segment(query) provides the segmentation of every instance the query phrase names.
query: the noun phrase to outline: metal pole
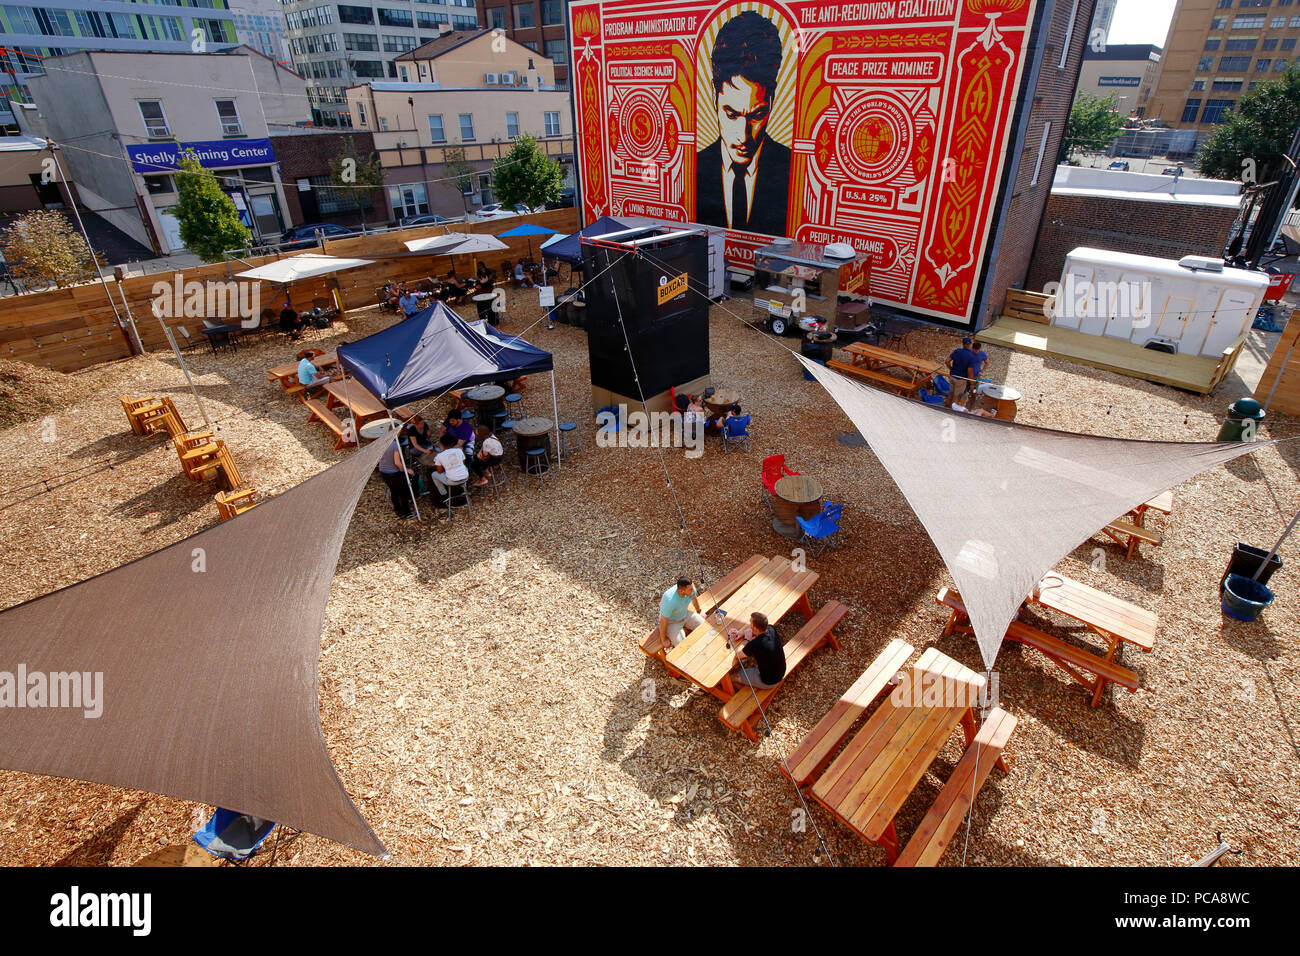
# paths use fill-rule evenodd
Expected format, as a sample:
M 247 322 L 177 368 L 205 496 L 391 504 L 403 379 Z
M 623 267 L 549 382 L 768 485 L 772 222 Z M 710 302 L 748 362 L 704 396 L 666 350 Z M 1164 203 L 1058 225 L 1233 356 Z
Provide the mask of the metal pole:
M 559 429 L 558 406 L 557 402 L 554 369 L 552 369 L 551 374 L 552 396 L 553 400 L 554 426 L 556 430 L 556 459 L 557 467 L 562 467 L 562 458 L 561 451 L 562 437 Z
M 142 355 L 146 352 L 137 327 L 130 309 L 122 284 L 120 282 L 116 285 L 123 302 L 124 311 L 126 312 L 131 329 L 135 337 L 137 346 L 138 346 Z
M 159 317 L 159 321 L 185 376 L 205 423 L 209 428 L 213 427 L 195 387 L 186 364 L 178 347 L 170 328 Z
M 1265 568 L 1273 559 L 1276 555 L 1282 544 L 1295 528 L 1300 519 L 1300 510 L 1291 521 L 1269 554 L 1259 566 L 1252 578 L 1253 581 L 1257 581 Z

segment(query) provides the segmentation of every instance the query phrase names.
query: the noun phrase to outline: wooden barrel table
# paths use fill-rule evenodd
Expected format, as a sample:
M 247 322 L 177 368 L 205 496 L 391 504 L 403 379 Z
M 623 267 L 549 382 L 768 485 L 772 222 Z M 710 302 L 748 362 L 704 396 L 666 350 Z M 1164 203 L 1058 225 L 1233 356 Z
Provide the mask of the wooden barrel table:
M 1017 402 L 1022 396 L 1017 390 L 1008 386 L 985 383 L 979 386 L 980 393 L 988 397 L 995 405 L 995 418 L 1007 421 L 1014 421 L 1017 413 Z
M 711 418 L 725 413 L 730 405 L 739 403 L 741 396 L 738 391 L 731 389 L 719 389 L 711 396 L 703 401 Z
M 504 404 L 503 400 L 506 393 L 504 387 L 493 384 L 484 384 L 466 390 L 463 395 L 463 400 L 470 404 L 475 410 L 475 425 L 485 425 L 492 428 L 493 413 L 504 410 Z
M 784 476 L 776 482 L 772 501 L 773 519 L 772 526 L 774 531 L 788 538 L 797 538 L 801 530 L 795 520 L 796 516 L 812 518 L 822 510 L 823 489 L 816 479 L 806 476 Z
M 517 421 L 513 427 L 513 431 L 516 437 L 516 444 L 520 468 L 526 471 L 527 451 L 537 448 L 545 448 L 552 468 L 555 464 L 554 453 L 552 448 L 550 433 L 554 426 L 550 419 L 542 417 L 531 417 Z

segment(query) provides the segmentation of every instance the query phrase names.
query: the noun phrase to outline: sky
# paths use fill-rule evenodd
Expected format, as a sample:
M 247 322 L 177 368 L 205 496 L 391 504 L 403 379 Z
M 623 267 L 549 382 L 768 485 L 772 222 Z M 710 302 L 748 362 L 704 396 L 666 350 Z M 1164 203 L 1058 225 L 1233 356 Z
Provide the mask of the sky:
M 1113 44 L 1153 44 L 1163 47 L 1177 0 L 1119 0 L 1107 41 Z

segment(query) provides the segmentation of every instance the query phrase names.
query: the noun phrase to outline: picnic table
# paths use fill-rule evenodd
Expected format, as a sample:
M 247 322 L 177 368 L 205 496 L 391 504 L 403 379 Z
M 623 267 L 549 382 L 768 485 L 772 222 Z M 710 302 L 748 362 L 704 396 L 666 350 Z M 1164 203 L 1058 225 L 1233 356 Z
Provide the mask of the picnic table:
M 996 708 L 985 725 L 994 728 L 976 748 L 978 730 L 974 712 L 986 683 L 984 677 L 930 647 L 911 670 L 902 684 L 882 703 L 815 782 L 810 792 L 831 814 L 865 840 L 884 848 L 891 864 L 899 859 L 899 843 L 894 818 L 958 727 L 964 732 L 967 753 L 912 839 L 924 843 L 913 855 L 937 859 L 962 820 L 965 808 L 995 763 L 1003 765 L 1001 750 L 1016 720 Z
M 1128 516 L 1132 519 L 1133 523 L 1139 527 L 1144 527 L 1145 516 L 1148 511 L 1155 511 L 1167 515 L 1171 514 L 1174 501 L 1173 490 L 1166 490 L 1148 501 L 1135 507 L 1128 512 Z
M 359 426 L 370 419 L 382 416 L 388 416 L 390 412 L 377 397 L 354 379 L 347 379 L 328 383 L 324 388 L 328 396 L 325 408 L 330 409 L 340 406 L 347 407 Z M 392 414 L 404 420 L 410 417 L 410 410 L 404 407 L 392 411 Z
M 298 369 L 298 362 L 275 366 L 267 371 L 267 381 L 277 383 L 288 393 L 293 393 L 301 390 L 297 375 Z M 312 363 L 317 369 L 322 371 L 338 364 L 337 353 L 329 352 L 311 358 Z
M 945 369 L 942 364 L 859 342 L 846 346 L 844 350 L 851 357 L 851 365 L 833 359 L 827 363 L 829 367 L 908 396 L 915 396 L 920 389 L 931 382 L 934 376 Z
M 814 616 L 806 593 L 820 577 L 816 572 L 797 570 L 789 556 L 777 556 L 769 559 L 720 604 L 718 609 L 725 616 L 720 620 L 715 615 L 685 636 L 682 642 L 668 652 L 665 659 L 670 671 L 681 675 L 725 702 L 736 692 L 728 674 L 737 661 L 729 641 L 729 631 L 748 629 L 750 615 L 755 612 L 764 613 L 771 624 L 776 624 L 792 609 L 797 610 L 806 622 Z

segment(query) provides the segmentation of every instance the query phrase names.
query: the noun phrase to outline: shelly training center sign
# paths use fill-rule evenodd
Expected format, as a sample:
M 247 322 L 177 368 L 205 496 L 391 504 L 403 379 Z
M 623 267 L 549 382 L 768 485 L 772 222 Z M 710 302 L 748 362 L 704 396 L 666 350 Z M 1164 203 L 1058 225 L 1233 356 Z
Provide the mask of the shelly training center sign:
M 219 168 L 268 164 L 274 162 L 274 153 L 269 139 L 233 139 L 220 141 L 170 142 L 141 145 L 130 145 L 126 148 L 134 170 L 141 173 L 162 172 L 178 169 L 180 154 L 191 150 L 196 154 L 202 166 L 208 168 Z
M 750 265 L 755 250 L 777 235 L 812 243 L 846 242 L 873 255 L 872 297 L 919 314 L 957 324 L 971 324 L 985 278 L 999 203 L 1012 168 L 1009 141 L 1040 0 L 904 0 L 717 3 L 711 0 L 575 0 L 569 5 L 584 219 L 623 215 L 702 223 L 727 228 L 727 257 L 734 265 Z

